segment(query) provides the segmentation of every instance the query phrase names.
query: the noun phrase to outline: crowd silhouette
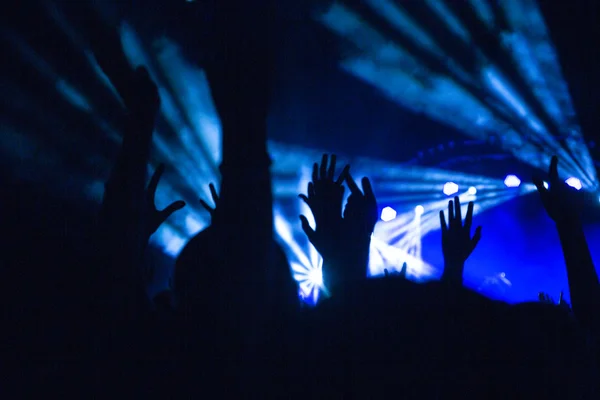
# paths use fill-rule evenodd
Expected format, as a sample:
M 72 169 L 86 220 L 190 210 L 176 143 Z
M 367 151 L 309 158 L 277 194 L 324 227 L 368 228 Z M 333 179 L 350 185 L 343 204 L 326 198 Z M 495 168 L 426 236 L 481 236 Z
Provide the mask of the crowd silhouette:
M 258 397 L 305 398 L 598 398 L 600 287 L 570 188 L 558 178 L 556 156 L 549 160 L 549 175 L 534 180 L 542 203 L 557 230 L 564 255 L 572 305 L 540 292 L 540 301 L 513 305 L 490 300 L 462 286 L 466 262 L 486 233 L 473 225 L 473 201 L 463 217 L 459 197 L 449 201 L 447 210 L 440 210 L 444 267 L 441 281 L 418 285 L 406 279 L 406 264 L 399 274 L 387 273 L 382 278 L 366 279 L 371 237 L 378 218 L 377 190 L 366 177 L 357 185 L 350 165 L 338 166 L 335 154 L 325 154 L 313 166 L 311 183 L 298 199 L 307 204 L 315 220 L 314 230 L 304 214 L 297 222 L 323 258 L 323 280 L 329 295 L 313 308 L 301 301 L 284 252 L 274 239 L 270 163 L 266 146 L 272 53 L 269 14 L 257 6 L 216 6 L 215 55 L 203 64 L 223 129 L 221 181 L 210 184 L 211 199 L 198 199 L 210 215 L 211 225 L 190 240 L 179 255 L 169 289 L 149 298 L 145 289 L 154 272 L 147 267 L 149 237 L 174 213 L 186 213 L 185 202 L 178 199 L 161 211 L 153 202 L 161 176 L 169 165 L 160 165 L 148 181 L 147 172 L 154 125 L 160 105 L 158 89 L 143 65 L 131 70 L 116 38 L 101 26 L 89 26 L 96 59 L 125 104 L 123 142 L 105 189 L 101 208 L 93 227 L 71 247 L 51 248 L 43 237 L 30 237 L 27 244 L 40 249 L 52 270 L 63 269 L 65 278 L 57 296 L 43 288 L 44 275 L 18 278 L 17 282 L 32 282 L 26 291 L 43 300 L 28 300 L 14 295 L 13 322 L 37 313 L 6 342 L 23 372 L 15 373 L 25 392 L 57 385 L 61 391 L 176 397 L 254 398 Z M 5 252 L 10 270 L 40 261 L 22 250 L 22 245 Z M 351 194 L 343 205 L 346 188 Z

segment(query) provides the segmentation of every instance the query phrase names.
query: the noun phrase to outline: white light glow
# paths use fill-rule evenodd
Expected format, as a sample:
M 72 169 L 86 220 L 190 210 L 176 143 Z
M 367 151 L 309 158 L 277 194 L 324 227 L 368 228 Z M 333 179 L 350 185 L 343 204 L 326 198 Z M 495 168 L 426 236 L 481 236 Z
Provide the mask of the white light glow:
M 570 177 L 564 182 L 568 185 L 577 190 L 581 190 L 582 186 L 582 184 L 580 180 L 578 178 L 574 177 Z
M 394 209 L 388 206 L 383 209 L 381 213 L 381 220 L 385 222 L 388 222 L 392 220 L 396 217 L 397 213 Z
M 504 183 L 505 185 L 510 188 L 515 188 L 520 186 L 521 182 L 521 181 L 517 176 L 513 175 L 509 175 L 505 177 Z
M 443 193 L 449 196 L 458 192 L 459 188 L 457 184 L 453 182 L 448 182 L 444 185 L 443 192 Z

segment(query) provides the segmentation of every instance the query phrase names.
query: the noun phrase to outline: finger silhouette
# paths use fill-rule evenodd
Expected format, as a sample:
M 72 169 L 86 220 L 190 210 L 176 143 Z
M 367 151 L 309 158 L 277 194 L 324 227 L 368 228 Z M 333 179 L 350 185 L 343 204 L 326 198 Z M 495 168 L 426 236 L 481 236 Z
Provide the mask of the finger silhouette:
M 362 193 L 359 188 L 354 179 L 349 172 L 347 173 L 346 174 L 346 182 L 352 194 L 358 194 L 362 195 Z
M 471 240 L 472 245 L 471 249 L 471 253 L 474 250 L 481 239 L 481 235 L 482 227 L 480 226 L 478 226 L 472 239 Z
M 557 156 L 553 156 L 551 160 L 549 171 L 549 176 L 551 183 L 556 183 L 558 180 L 558 158 Z
M 300 219 L 302 228 L 304 232 L 307 236 L 309 240 L 309 241 L 314 239 L 315 235 L 315 231 L 310 225 L 307 218 L 303 215 L 300 215 Z
M 214 203 L 214 207 L 209 205 L 207 202 L 202 199 L 199 199 L 199 201 L 202 206 L 211 216 L 211 218 L 214 214 L 219 200 L 219 196 L 215 187 L 213 183 L 209 183 L 209 188 L 211 195 L 211 197 Z
M 445 215 L 443 210 L 440 210 L 439 214 L 441 230 L 442 230 L 442 233 L 444 233 L 448 231 L 448 224 L 447 226 Z
M 350 167 L 350 166 L 348 163 L 343 169 L 340 175 L 336 181 L 336 184 L 341 185 L 344 181 L 349 173 Z
M 325 179 L 327 176 L 327 170 L 328 156 L 327 154 L 323 154 L 320 167 L 320 176 L 318 176 L 322 179 Z
M 182 200 L 176 201 L 172 203 L 162 210 L 157 210 L 155 204 L 155 198 L 158 185 L 165 170 L 165 164 L 161 163 L 157 168 L 152 176 L 147 188 L 147 213 L 148 223 L 147 227 L 149 235 L 152 235 L 159 227 L 163 223 L 175 212 L 185 207 L 186 203 Z
M 175 212 L 185 207 L 186 205 L 187 204 L 183 201 L 181 200 L 173 202 L 164 209 L 160 211 L 159 212 L 159 219 L 160 223 L 159 225 L 163 223 L 167 219 Z
M 400 277 L 404 278 L 405 279 L 407 275 L 407 264 L 408 263 L 404 262 L 401 269 L 400 273 Z
M 155 200 L 155 196 L 158 184 L 165 170 L 165 164 L 161 163 L 156 169 L 152 176 L 147 188 L 147 193 L 151 204 L 154 204 Z
M 470 232 L 472 226 L 472 222 L 474 209 L 474 203 L 469 201 L 467 211 L 464 223 L 464 227 L 467 232 Z
M 457 226 L 462 226 L 462 212 L 461 207 L 460 200 L 458 196 L 457 195 L 454 199 L 455 217 L 455 218 L 457 222 Z
M 210 193 L 214 203 L 217 204 L 219 200 L 219 196 L 215 187 L 213 183 L 210 183 L 209 186 Z
M 302 199 L 305 203 L 307 206 L 311 207 L 312 205 L 312 199 L 314 199 L 315 195 L 314 185 L 311 181 L 310 183 L 309 181 L 307 190 L 308 196 L 307 196 L 303 194 L 299 194 L 298 197 Z
M 335 172 L 336 164 L 336 160 L 337 158 L 335 154 L 332 154 L 330 160 L 330 164 L 327 173 L 327 177 L 329 180 L 333 180 Z
M 371 200 L 375 198 L 372 187 L 370 181 L 367 177 L 365 177 L 361 180 L 364 196 L 370 200 Z

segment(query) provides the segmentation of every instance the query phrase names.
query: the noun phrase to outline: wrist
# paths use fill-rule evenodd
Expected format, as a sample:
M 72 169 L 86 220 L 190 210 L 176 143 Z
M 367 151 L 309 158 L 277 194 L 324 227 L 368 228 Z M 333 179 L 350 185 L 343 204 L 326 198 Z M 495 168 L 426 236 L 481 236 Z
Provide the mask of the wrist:
M 580 220 L 576 217 L 565 219 L 564 219 L 556 221 L 555 224 L 559 233 L 570 232 L 574 230 L 579 231 L 582 229 L 582 225 Z
M 464 263 L 458 262 L 445 262 L 444 269 L 442 274 L 441 281 L 448 284 L 462 286 L 463 282 L 463 277 Z

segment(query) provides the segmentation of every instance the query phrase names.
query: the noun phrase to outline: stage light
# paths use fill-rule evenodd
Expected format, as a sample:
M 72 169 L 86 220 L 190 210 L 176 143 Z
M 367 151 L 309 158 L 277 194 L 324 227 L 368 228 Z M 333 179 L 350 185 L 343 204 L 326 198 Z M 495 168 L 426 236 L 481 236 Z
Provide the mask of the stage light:
M 424 212 L 424 207 L 421 205 L 417 205 L 415 208 L 415 213 L 417 216 L 421 216 Z
M 452 182 L 448 182 L 444 185 L 443 192 L 443 193 L 447 195 L 448 196 L 452 195 L 458 192 L 459 188 L 459 187 L 456 183 Z
M 471 32 L 456 14 L 455 7 L 449 7 L 439 1 L 429 0 L 421 2 L 423 15 L 434 14 L 459 38 L 470 47 L 480 60 L 481 68 L 466 68 L 453 59 L 454 54 L 443 52 L 441 42 L 427 28 L 427 21 L 416 19 L 400 5 L 388 0 L 370 0 L 365 2 L 370 12 L 381 15 L 406 43 L 395 40 L 372 24 L 354 8 L 335 2 L 316 16 L 317 20 L 335 34 L 354 44 L 358 50 L 340 61 L 340 68 L 346 72 L 378 89 L 391 100 L 408 109 L 481 140 L 497 135 L 501 138 L 497 144 L 522 161 L 536 168 L 545 169 L 551 155 L 556 154 L 561 161 L 562 174 L 579 177 L 583 188 L 594 190 L 598 188 L 597 174 L 588 149 L 581 139 L 581 130 L 571 117 L 575 112 L 556 54 L 539 8 L 533 1 L 506 1 L 491 7 L 492 1 L 472 0 L 470 6 L 478 19 L 493 31 L 495 22 L 493 16 L 497 10 L 505 16 L 508 28 L 498 33 L 502 55 L 511 61 L 522 77 L 519 81 L 495 62 L 475 38 L 475 32 Z M 569 132 L 570 137 L 563 149 L 558 139 L 558 131 Z M 484 83 L 480 88 L 474 82 Z
M 578 178 L 574 177 L 570 177 L 564 182 L 568 185 L 577 190 L 581 190 L 582 186 L 582 184 L 580 180 Z
M 513 175 L 507 175 L 504 181 L 504 183 L 507 187 L 512 188 L 516 188 L 520 186 L 521 182 L 521 181 L 517 176 Z
M 308 280 L 309 280 L 315 285 L 319 287 L 323 285 L 323 280 L 322 269 L 320 268 L 316 268 L 318 269 L 313 269 L 309 272 L 308 276 Z
M 545 189 L 549 189 L 549 185 L 548 182 L 544 181 L 543 184 L 543 185 Z
M 385 222 L 388 222 L 392 220 L 396 217 L 397 213 L 394 209 L 388 206 L 383 209 L 382 208 L 381 216 L 381 220 Z
M 467 194 L 468 193 L 470 195 L 475 195 L 477 194 L 477 190 L 476 187 L 473 186 L 469 187 Z

